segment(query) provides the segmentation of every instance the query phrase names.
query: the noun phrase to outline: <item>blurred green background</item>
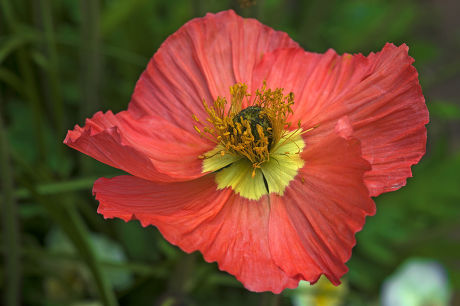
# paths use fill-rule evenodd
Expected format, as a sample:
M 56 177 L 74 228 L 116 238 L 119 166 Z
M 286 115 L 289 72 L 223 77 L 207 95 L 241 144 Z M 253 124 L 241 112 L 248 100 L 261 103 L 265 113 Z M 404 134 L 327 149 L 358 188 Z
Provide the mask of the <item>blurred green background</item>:
M 0 290 L 4 305 L 290 305 L 316 305 L 297 297 L 310 294 L 318 305 L 379 305 L 384 281 L 408 259 L 413 257 L 436 260 L 446 269 L 450 288 L 453 293 L 451 305 L 460 305 L 460 102 L 460 34 L 460 1 L 308 0 L 268 0 L 246 1 L 214 0 L 0 0 L 0 195 L 2 224 Z M 308 289 L 287 290 L 281 295 L 250 293 L 231 276 L 218 270 L 216 264 L 205 263 L 199 253 L 188 255 L 166 242 L 154 227 L 142 228 L 138 222 L 125 223 L 119 220 L 105 220 L 96 213 L 97 204 L 91 194 L 92 183 L 100 176 L 114 176 L 121 173 L 61 144 L 67 130 L 99 110 L 116 112 L 126 108 L 138 77 L 162 41 L 190 19 L 230 8 L 247 17 L 253 17 L 273 28 L 286 32 L 307 50 L 319 52 L 332 48 L 341 53 L 379 51 L 386 42 L 407 43 L 414 58 L 431 117 L 428 132 L 427 154 L 413 170 L 415 178 L 409 179 L 407 186 L 398 191 L 377 197 L 377 215 L 368 219 L 348 264 L 350 270 L 339 290 L 331 289 L 327 283 Z

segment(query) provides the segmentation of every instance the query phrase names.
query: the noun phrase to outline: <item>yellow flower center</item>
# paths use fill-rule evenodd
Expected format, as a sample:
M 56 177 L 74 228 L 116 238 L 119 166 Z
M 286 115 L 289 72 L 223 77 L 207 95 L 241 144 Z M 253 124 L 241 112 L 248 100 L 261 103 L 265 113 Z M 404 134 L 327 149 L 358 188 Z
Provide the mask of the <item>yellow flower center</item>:
M 292 92 L 287 95 L 283 95 L 283 90 L 279 88 L 273 90 L 267 89 L 265 82 L 261 89 L 256 91 L 253 98 L 248 94 L 246 85 L 238 83 L 230 87 L 231 101 L 229 108 L 226 98 L 218 97 L 210 107 L 204 100 L 203 105 L 209 117 L 204 124 L 194 115 L 194 119 L 202 127 L 194 126 L 195 130 L 202 136 L 216 143 L 216 147 L 200 157 L 203 161 L 203 172 L 216 172 L 216 181 L 219 189 L 230 187 L 241 196 L 253 200 L 259 200 L 262 196 L 272 192 L 283 195 L 285 189 L 305 162 L 299 157 L 305 145 L 301 135 L 305 132 L 300 127 L 300 121 L 297 129 L 289 130 L 291 125 L 286 119 L 291 112 L 294 101 L 294 96 Z M 241 108 L 245 103 L 246 109 Z

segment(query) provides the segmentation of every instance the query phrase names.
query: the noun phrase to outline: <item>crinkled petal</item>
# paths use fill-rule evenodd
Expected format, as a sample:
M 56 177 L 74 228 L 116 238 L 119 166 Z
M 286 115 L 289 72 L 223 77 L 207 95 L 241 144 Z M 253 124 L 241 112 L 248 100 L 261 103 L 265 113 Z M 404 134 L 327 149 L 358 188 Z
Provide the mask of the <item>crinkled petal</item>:
M 354 135 L 361 140 L 363 157 L 372 164 L 372 170 L 366 173 L 365 180 L 372 196 L 376 196 L 382 193 L 399 189 L 406 184 L 406 178 L 412 176 L 410 166 L 416 164 L 426 152 L 426 130 L 425 126 L 429 121 L 429 115 L 418 79 L 418 73 L 412 65 L 414 60 L 408 55 L 408 47 L 404 45 L 397 47 L 388 43 L 381 52 L 369 55 L 368 59 L 372 66 L 372 72 L 345 100 L 350 110 L 350 119 L 353 123 Z
M 340 56 L 332 49 L 323 54 L 307 52 L 298 48 L 285 48 L 266 54 L 256 67 L 253 76 L 252 84 L 256 89 L 265 80 L 269 88 L 283 88 L 285 93 L 293 92 L 295 101 L 293 107 L 294 113 L 289 119 L 296 124 L 300 120 L 304 128 L 310 128 L 318 125 L 322 128 L 326 122 L 335 125 L 335 120 L 346 114 L 344 107 L 339 107 L 336 102 L 347 92 L 362 80 L 367 73 L 367 61 L 365 57 L 359 54 L 354 56 L 347 54 Z M 335 108 L 327 108 L 333 104 Z M 329 133 L 329 126 L 325 131 Z
M 310 53 L 294 48 L 280 49 L 266 55 L 257 66 L 253 75 L 252 85 L 256 86 L 266 80 L 269 87 L 282 87 L 286 92 L 293 91 L 295 96 L 294 113 L 290 118 L 295 124 L 300 119 L 305 130 L 318 125 L 310 134 L 310 143 L 319 142 L 334 126 L 337 120 L 345 115 L 349 116 L 354 130 L 354 136 L 360 140 L 364 158 L 370 162 L 372 169 L 365 174 L 365 181 L 371 195 L 376 196 L 383 192 L 395 190 L 405 185 L 407 177 L 411 176 L 410 166 L 418 162 L 425 152 L 426 138 L 426 130 L 425 126 L 428 122 L 428 113 L 418 80 L 418 74 L 412 65 L 413 59 L 408 56 L 408 49 L 406 45 L 398 47 L 388 43 L 382 51 L 365 57 L 360 54 L 355 55 L 345 54 L 341 56 L 330 50 L 323 54 Z
M 291 277 L 299 277 L 313 283 L 317 281 L 321 274 L 325 274 L 334 285 L 340 284 L 340 278 L 348 270 L 344 263 L 350 258 L 352 248 L 355 244 L 355 233 L 363 228 L 365 221 L 365 216 L 375 214 L 375 206 L 363 181 L 363 174 L 370 168 L 368 162 L 362 158 L 359 141 L 351 137 L 345 139 L 334 132 L 324 138 L 320 143 L 309 145 L 307 136 L 307 144 L 302 156 L 305 161 L 305 165 L 296 178 L 288 187 L 283 197 L 272 194 L 270 198 L 271 206 L 269 232 L 270 250 L 277 265 Z
M 163 117 L 184 129 L 189 129 L 194 124 L 191 115 L 195 114 L 203 123 L 207 117 L 202 104 L 204 98 L 209 104 L 219 96 L 229 96 L 229 87 L 238 82 L 250 83 L 253 69 L 257 61 L 266 53 L 282 47 L 294 47 L 298 44 L 291 40 L 286 33 L 275 31 L 254 19 L 245 19 L 237 15 L 231 10 L 213 14 L 208 14 L 204 17 L 191 20 L 172 35 L 164 42 L 149 63 L 146 69 L 139 79 L 129 106 L 129 111 L 139 114 L 155 114 Z
M 210 141 L 199 138 L 193 128 L 196 123 L 193 119 L 194 114 L 204 123 L 207 117 L 202 102 L 204 98 L 209 104 L 219 96 L 228 96 L 230 86 L 238 82 L 250 83 L 253 68 L 262 55 L 281 47 L 293 47 L 297 46 L 286 33 L 275 31 L 254 19 L 244 19 L 230 10 L 195 19 L 187 23 L 165 41 L 153 57 L 138 81 L 127 112 L 114 115 L 110 112 L 105 114 L 97 113 L 83 128 L 76 126 L 74 130 L 69 132 L 64 142 L 70 146 L 103 162 L 145 179 L 156 181 L 174 181 L 191 179 L 201 176 L 201 161 L 196 157 L 204 152 L 203 148 L 211 149 Z
M 96 181 L 93 191 L 100 203 L 98 211 L 107 218 L 117 217 L 127 221 L 137 218 L 143 226 L 155 225 L 167 240 L 187 252 L 199 250 L 208 262 L 217 261 L 220 269 L 235 275 L 248 289 L 255 291 L 270 291 L 278 293 L 285 288 L 295 288 L 299 280 L 287 276 L 273 261 L 269 250 L 268 239 L 269 205 L 266 196 L 263 201 L 256 202 L 239 197 L 230 189 L 217 190 L 214 175 L 208 175 L 193 181 L 164 184 L 158 184 L 131 176 L 120 176 L 109 179 L 102 178 Z
M 102 162 L 125 171 L 136 176 L 153 181 L 177 181 L 194 179 L 203 175 L 201 168 L 202 161 L 197 157 L 212 148 L 211 144 L 200 137 L 197 133 L 189 132 L 178 127 L 161 118 L 151 116 L 147 117 L 134 119 L 130 113 L 125 111 L 115 115 L 110 111 L 106 113 L 98 112 L 91 119 L 87 119 L 86 124 L 83 128 L 76 126 L 74 130 L 68 132 L 64 143 Z

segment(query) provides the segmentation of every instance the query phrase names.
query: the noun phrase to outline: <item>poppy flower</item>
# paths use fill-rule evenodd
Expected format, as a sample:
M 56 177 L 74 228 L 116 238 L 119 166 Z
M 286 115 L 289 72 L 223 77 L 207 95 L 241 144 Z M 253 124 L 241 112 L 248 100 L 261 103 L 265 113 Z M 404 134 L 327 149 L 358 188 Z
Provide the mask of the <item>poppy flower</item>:
M 362 229 L 366 216 L 376 213 L 372 197 L 401 188 L 411 174 L 411 165 L 416 164 L 425 152 L 428 114 L 412 58 L 408 56 L 408 47 L 388 44 L 379 52 L 367 55 L 339 55 L 331 49 L 322 55 L 305 51 L 285 33 L 273 30 L 253 19 L 243 19 L 231 11 L 225 11 L 189 21 L 161 45 L 138 80 L 127 110 L 116 114 L 98 112 L 81 127 L 77 126 L 66 135 L 65 144 L 109 165 L 126 171 L 129 175 L 97 179 L 92 190 L 99 203 L 98 212 L 106 218 L 137 219 L 144 226 L 155 225 L 167 240 L 187 252 L 200 251 L 207 262 L 217 261 L 219 268 L 236 276 L 248 290 L 280 292 L 285 288 L 295 288 L 301 279 L 314 283 L 323 274 L 336 286 L 347 270 L 345 262 L 350 258 L 356 232 Z

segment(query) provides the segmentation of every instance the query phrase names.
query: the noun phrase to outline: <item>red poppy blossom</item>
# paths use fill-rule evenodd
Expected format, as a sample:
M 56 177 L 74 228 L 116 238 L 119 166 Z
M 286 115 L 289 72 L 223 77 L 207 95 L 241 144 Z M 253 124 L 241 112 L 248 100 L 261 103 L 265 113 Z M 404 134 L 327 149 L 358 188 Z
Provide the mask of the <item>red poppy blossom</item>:
M 403 187 L 411 173 L 410 166 L 417 163 L 425 152 L 428 114 L 412 58 L 408 56 L 408 47 L 386 44 L 380 52 L 363 55 L 338 54 L 331 49 L 324 54 L 306 52 L 284 33 L 275 31 L 253 19 L 243 19 L 230 10 L 191 20 L 166 40 L 152 58 L 136 85 L 128 110 L 115 114 L 98 112 L 82 126 L 68 132 L 64 143 L 104 163 L 126 171 L 131 175 L 97 179 L 92 190 L 100 204 L 98 210 L 105 218 L 138 219 L 143 226 L 155 225 L 167 240 L 187 252 L 200 251 L 208 262 L 217 261 L 219 268 L 236 276 L 249 290 L 280 292 L 285 288 L 295 288 L 301 279 L 315 283 L 323 273 L 336 286 L 347 270 L 345 262 L 350 258 L 356 232 L 362 229 L 366 216 L 375 214 L 374 196 Z

